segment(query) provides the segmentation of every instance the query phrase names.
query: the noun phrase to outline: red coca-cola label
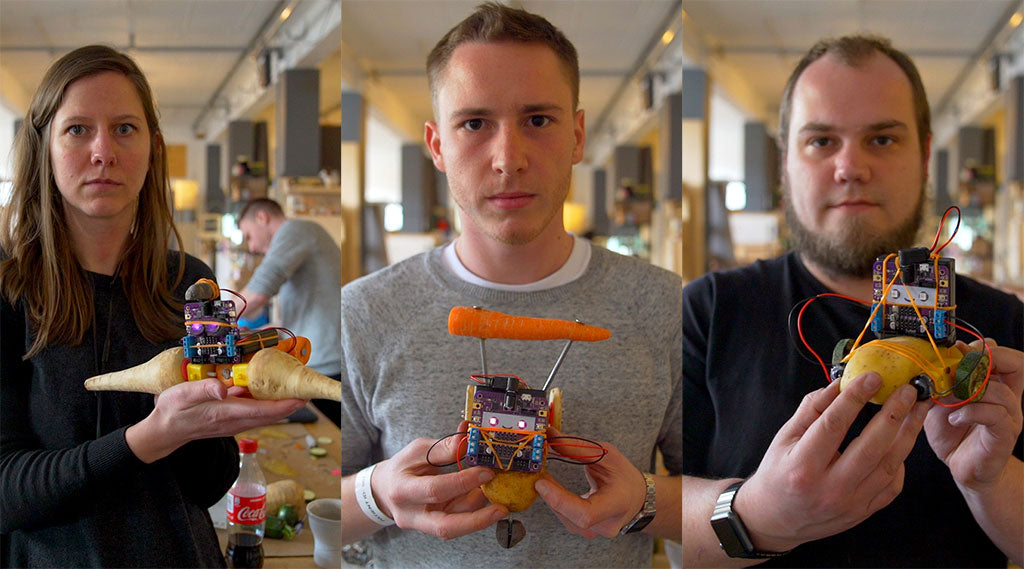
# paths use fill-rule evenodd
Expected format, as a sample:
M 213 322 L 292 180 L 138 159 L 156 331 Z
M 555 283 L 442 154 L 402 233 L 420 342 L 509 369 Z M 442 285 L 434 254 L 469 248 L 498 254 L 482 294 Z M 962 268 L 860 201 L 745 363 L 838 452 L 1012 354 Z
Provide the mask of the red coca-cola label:
M 256 525 L 264 522 L 266 517 L 265 509 L 266 493 L 259 496 L 251 497 L 238 496 L 229 492 L 228 497 L 227 510 L 227 518 L 230 522 L 245 525 Z

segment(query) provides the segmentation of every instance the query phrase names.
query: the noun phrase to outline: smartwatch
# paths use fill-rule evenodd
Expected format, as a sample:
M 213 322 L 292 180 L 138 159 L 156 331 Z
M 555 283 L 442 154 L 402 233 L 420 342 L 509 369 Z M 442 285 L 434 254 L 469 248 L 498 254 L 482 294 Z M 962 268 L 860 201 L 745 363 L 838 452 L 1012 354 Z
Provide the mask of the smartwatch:
M 714 511 L 710 519 L 711 525 L 719 540 L 721 547 L 728 556 L 734 558 L 759 559 L 766 559 L 780 557 L 785 555 L 789 552 L 762 552 L 756 551 L 745 526 L 733 508 L 733 502 L 739 489 L 746 480 L 735 483 L 726 488 L 720 495 L 717 500 Z
M 646 486 L 646 494 L 644 503 L 642 509 L 619 531 L 620 535 L 625 535 L 629 533 L 639 532 L 649 524 L 654 518 L 656 514 L 655 501 L 655 487 L 653 477 L 647 473 L 643 474 Z

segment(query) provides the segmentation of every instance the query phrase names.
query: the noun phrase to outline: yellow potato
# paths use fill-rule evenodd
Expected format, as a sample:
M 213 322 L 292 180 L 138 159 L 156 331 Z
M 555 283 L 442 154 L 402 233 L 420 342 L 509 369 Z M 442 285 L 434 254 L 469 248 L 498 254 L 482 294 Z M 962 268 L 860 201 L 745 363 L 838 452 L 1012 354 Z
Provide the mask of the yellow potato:
M 519 512 L 528 509 L 536 499 L 538 495 L 533 485 L 542 475 L 543 471 L 534 473 L 515 471 L 498 471 L 491 481 L 481 487 L 489 502 L 506 506 L 510 512 Z
M 540 472 L 532 473 L 517 471 L 497 470 L 494 479 L 480 487 L 491 503 L 504 505 L 512 512 L 519 512 L 528 509 L 538 496 L 533 484 L 545 473 L 543 466 Z M 549 420 L 551 425 L 558 430 L 561 426 L 561 415 L 562 401 L 560 388 L 552 388 L 548 393 L 550 415 Z M 471 416 L 473 408 L 473 395 L 475 391 L 474 386 L 467 386 L 467 394 L 466 417 Z
M 881 347 L 880 342 L 896 344 L 898 349 L 902 347 L 915 351 L 916 358 L 938 367 L 938 358 L 930 342 L 924 339 L 906 336 L 901 336 L 880 340 L 875 340 L 859 347 L 848 361 L 841 380 L 840 389 L 845 389 L 853 379 L 866 372 L 873 371 L 882 377 L 882 385 L 870 402 L 883 404 L 896 388 L 908 383 L 916 376 L 924 373 L 920 366 L 909 358 L 886 348 Z M 939 346 L 945 365 L 933 388 L 935 392 L 946 392 L 952 388 L 953 376 L 963 355 L 957 348 Z

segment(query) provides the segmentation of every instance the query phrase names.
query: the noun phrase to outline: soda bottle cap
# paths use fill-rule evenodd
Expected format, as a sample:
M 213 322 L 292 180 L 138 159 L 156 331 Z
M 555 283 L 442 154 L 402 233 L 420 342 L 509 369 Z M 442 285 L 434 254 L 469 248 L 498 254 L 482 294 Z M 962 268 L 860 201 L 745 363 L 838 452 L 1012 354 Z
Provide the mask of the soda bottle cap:
M 253 453 L 257 451 L 258 447 L 258 442 L 256 439 L 248 438 L 243 438 L 238 440 L 239 449 L 243 453 Z

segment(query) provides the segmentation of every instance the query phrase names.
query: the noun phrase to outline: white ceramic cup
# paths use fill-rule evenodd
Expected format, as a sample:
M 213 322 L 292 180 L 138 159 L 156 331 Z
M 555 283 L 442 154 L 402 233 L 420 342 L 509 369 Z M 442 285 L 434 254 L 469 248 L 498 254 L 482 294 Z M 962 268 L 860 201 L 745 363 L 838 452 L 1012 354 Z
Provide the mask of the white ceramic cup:
M 341 565 L 341 501 L 339 497 L 332 499 L 318 499 L 307 504 L 306 511 L 309 525 L 314 537 L 314 564 L 324 569 L 338 569 Z

